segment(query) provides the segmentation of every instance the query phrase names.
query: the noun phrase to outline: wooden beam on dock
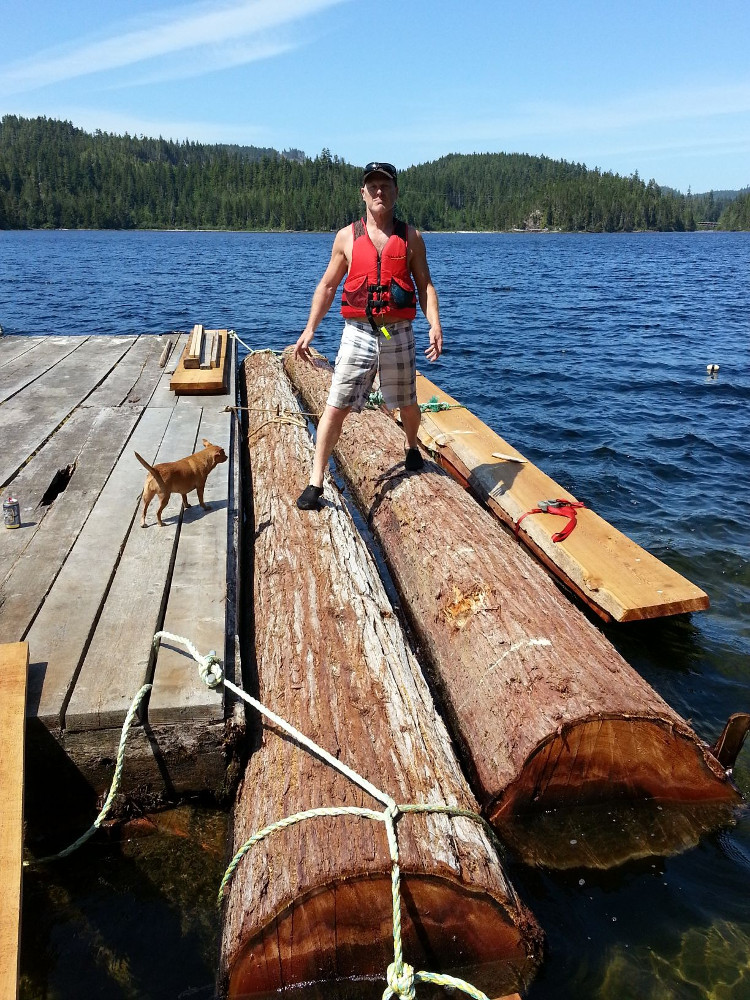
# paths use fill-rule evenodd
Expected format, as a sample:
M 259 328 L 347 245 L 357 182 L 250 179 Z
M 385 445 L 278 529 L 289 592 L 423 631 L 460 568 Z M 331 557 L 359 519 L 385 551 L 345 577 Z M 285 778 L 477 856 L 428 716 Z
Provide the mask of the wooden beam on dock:
M 191 367 L 190 342 L 186 348 L 170 381 L 170 388 L 177 394 L 213 395 L 226 393 L 228 386 L 229 335 L 226 329 L 215 331 L 206 331 L 206 336 L 216 332 L 221 345 L 214 353 L 218 352 L 218 362 L 216 366 L 201 367 L 199 363 Z
M 23 839 L 24 748 L 26 684 L 29 651 L 26 643 L 0 644 L 0 913 L 0 1000 L 16 1000 L 18 991 Z

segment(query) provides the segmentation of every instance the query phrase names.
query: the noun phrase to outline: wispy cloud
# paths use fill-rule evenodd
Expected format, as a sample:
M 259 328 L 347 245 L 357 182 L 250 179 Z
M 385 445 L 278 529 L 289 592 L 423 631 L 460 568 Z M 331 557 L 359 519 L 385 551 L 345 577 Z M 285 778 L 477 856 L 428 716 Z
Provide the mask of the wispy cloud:
M 137 28 L 125 27 L 109 36 L 95 40 L 83 40 L 62 50 L 44 51 L 29 59 L 5 65 L 0 72 L 0 92 L 20 93 L 83 76 L 147 64 L 154 60 L 170 60 L 156 71 L 160 79 L 174 79 L 217 69 L 215 59 L 220 59 L 220 65 L 236 65 L 267 58 L 303 44 L 284 35 L 300 21 L 346 0 L 243 0 L 243 2 L 194 4 L 153 15 Z M 190 70 L 186 72 L 186 60 L 192 59 Z
M 604 101 L 593 100 L 589 103 L 550 101 L 523 101 L 505 108 L 503 116 L 494 115 L 489 108 L 485 113 L 472 116 L 450 109 L 430 120 L 425 119 L 410 133 L 414 139 L 430 140 L 437 134 L 450 137 L 454 141 L 484 141 L 504 143 L 536 137 L 565 136 L 574 137 L 631 134 L 648 129 L 664 127 L 672 123 L 722 121 L 733 115 L 750 114 L 750 80 L 733 82 L 722 87 L 712 84 L 633 94 Z

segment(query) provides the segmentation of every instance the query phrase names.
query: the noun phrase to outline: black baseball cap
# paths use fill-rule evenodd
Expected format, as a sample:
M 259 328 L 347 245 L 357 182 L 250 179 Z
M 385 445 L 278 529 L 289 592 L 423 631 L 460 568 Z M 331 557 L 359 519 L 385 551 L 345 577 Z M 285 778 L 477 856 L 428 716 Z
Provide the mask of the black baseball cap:
M 364 184 L 371 175 L 379 173 L 389 176 L 397 185 L 397 172 L 395 167 L 389 163 L 381 161 L 372 161 L 365 166 L 363 173 L 362 183 Z

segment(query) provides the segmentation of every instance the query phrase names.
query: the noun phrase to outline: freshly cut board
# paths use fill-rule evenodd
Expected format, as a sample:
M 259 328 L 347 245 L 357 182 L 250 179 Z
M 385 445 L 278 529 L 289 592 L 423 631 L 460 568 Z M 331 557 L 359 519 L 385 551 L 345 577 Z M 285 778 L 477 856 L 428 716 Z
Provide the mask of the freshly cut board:
M 170 389 L 178 394 L 222 394 L 228 392 L 229 354 L 227 349 L 228 332 L 225 328 L 221 330 L 203 330 L 202 334 L 209 344 L 215 334 L 220 340 L 220 348 L 215 352 L 218 359 L 218 367 L 189 367 L 195 363 L 196 354 L 193 346 L 196 335 L 195 331 L 188 338 L 178 365 L 170 381 Z
M 590 508 L 576 508 L 576 527 L 563 541 L 555 542 L 552 537 L 567 524 L 564 516 L 537 513 L 523 517 L 546 501 L 573 497 L 467 409 L 419 373 L 417 380 L 418 403 L 427 404 L 432 398 L 453 408 L 423 413 L 419 439 L 440 464 L 489 507 L 496 516 L 514 529 L 522 516 L 518 537 L 552 573 L 606 621 L 627 622 L 707 609 L 710 603 L 706 593 L 628 538 Z

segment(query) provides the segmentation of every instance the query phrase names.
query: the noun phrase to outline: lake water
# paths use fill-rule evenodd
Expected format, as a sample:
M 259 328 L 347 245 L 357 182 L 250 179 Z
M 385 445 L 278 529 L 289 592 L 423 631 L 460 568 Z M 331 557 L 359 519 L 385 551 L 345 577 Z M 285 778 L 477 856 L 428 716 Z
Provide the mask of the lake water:
M 428 257 L 441 300 L 446 353 L 425 372 L 591 508 L 710 593 L 711 610 L 689 617 L 605 628 L 610 640 L 702 737 L 713 743 L 731 712 L 750 709 L 750 434 L 750 234 L 699 233 L 606 235 L 427 234 Z M 250 347 L 279 349 L 295 341 L 305 322 L 310 297 L 330 255 L 331 234 L 0 232 L 0 323 L 7 334 L 128 334 L 189 329 L 194 323 L 233 328 Z M 511 863 L 510 875 L 547 934 L 548 954 L 527 999 L 746 1000 L 750 995 L 750 819 L 744 811 L 735 826 L 705 837 L 699 846 L 677 857 L 632 863 L 612 871 L 551 873 Z M 60 919 L 46 918 L 42 939 L 27 936 L 24 950 L 25 996 L 78 997 L 85 941 L 102 950 L 98 961 L 119 970 L 92 980 L 84 995 L 160 998 L 209 995 L 213 911 L 209 891 L 187 902 L 174 886 L 190 880 L 196 857 L 182 851 L 189 838 L 180 834 L 167 841 L 178 872 L 159 863 L 144 875 L 138 839 L 127 854 L 128 875 L 109 876 L 120 848 L 99 845 L 53 876 L 36 875 L 27 883 L 28 908 L 63 907 Z M 334 308 L 319 329 L 314 346 L 333 359 L 341 327 Z M 149 921 L 153 967 L 169 965 L 170 975 L 144 973 L 143 941 L 133 928 Z M 750 796 L 749 746 L 739 757 L 734 780 Z M 427 346 L 424 318 L 417 323 L 418 350 Z M 204 867 L 221 867 L 211 852 L 203 851 Z M 714 378 L 706 373 L 708 363 L 721 366 Z M 82 942 L 79 916 L 89 936 Z

